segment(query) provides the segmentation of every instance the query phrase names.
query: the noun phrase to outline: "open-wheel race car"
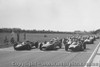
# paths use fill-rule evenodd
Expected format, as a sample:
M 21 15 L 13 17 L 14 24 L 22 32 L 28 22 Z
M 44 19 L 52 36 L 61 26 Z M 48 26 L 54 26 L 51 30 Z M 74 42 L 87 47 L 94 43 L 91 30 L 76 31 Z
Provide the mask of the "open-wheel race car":
M 46 41 L 42 43 L 40 43 L 40 50 L 54 50 L 58 48 L 61 48 L 62 46 L 62 40 L 60 39 L 61 40 L 57 39 L 53 39 L 48 42 Z
M 38 42 L 34 42 L 26 41 L 24 42 L 15 42 L 13 46 L 15 50 L 31 50 L 34 45 L 36 49 L 37 47 L 38 49 Z
M 96 38 L 92 36 L 85 38 L 84 41 L 86 44 L 93 44 Z
M 70 51 L 84 51 L 82 50 L 86 49 L 86 44 L 82 41 L 78 39 L 68 39 L 64 42 L 65 48 L 66 51 L 72 50 Z

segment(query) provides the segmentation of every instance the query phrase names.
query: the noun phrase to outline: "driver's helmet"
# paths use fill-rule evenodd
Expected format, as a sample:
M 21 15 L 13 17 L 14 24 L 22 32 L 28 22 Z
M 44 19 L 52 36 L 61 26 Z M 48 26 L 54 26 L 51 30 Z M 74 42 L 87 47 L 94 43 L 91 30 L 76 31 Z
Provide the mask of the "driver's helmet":
M 53 43 L 53 40 L 50 40 L 50 44 Z
M 24 43 L 26 42 L 22 42 L 22 45 L 26 44 Z
M 46 41 L 43 43 L 46 44 L 48 42 Z

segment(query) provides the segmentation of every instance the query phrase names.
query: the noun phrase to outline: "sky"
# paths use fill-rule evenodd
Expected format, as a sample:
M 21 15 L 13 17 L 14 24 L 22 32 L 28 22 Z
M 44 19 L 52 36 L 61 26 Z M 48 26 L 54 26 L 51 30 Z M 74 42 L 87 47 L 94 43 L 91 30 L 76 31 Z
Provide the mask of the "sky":
M 63 31 L 72 31 L 79 30 L 84 31 L 84 30 L 88 31 L 95 30 L 100 28 L 100 0 L 0 0 L 0 28 L 14 28 L 29 29 L 46 30 Z

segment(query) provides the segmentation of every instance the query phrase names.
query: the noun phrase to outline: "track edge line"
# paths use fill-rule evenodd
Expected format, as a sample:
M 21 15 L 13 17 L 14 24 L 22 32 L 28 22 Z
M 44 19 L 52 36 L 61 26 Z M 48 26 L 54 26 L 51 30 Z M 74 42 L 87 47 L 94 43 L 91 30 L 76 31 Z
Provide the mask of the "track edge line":
M 91 67 L 91 63 L 93 60 L 93 59 L 95 56 L 100 46 L 100 41 L 99 43 L 96 47 L 95 49 L 86 63 L 87 64 L 83 67 Z

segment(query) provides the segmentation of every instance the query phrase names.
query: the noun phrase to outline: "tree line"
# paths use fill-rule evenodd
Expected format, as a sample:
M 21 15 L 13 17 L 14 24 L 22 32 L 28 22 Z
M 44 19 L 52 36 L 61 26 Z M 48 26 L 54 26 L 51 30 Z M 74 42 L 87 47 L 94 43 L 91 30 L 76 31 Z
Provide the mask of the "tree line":
M 100 29 L 99 29 L 92 31 L 86 32 L 85 30 L 84 32 L 80 31 L 69 32 L 65 31 L 66 32 L 58 31 L 46 30 L 37 30 L 35 29 L 31 30 L 27 30 L 19 28 L 0 28 L 0 33 L 7 32 L 7 33 L 11 33 L 12 31 L 16 33 L 59 33 L 63 34 L 61 33 L 68 34 L 76 34 L 80 33 L 78 34 L 82 33 L 80 34 L 85 33 L 96 34 L 100 33 Z
M 73 32 L 66 32 L 58 31 L 46 30 L 37 30 L 35 29 L 31 30 L 27 30 L 19 28 L 0 28 L 0 33 L 4 32 L 11 33 L 12 31 L 16 33 L 62 33 L 67 34 L 65 33 L 69 34 L 73 34 Z

